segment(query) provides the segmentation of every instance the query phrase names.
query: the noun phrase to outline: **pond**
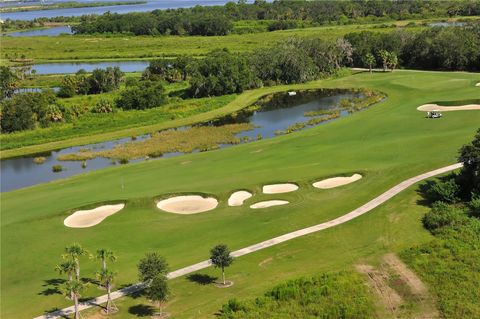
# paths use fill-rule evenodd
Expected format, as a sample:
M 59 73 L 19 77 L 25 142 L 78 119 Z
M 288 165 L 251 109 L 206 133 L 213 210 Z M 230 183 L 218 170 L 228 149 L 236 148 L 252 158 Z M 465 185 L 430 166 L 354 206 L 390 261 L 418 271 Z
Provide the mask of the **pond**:
M 143 12 L 152 11 L 158 9 L 168 9 L 193 7 L 198 5 L 203 6 L 223 5 L 230 1 L 226 0 L 146 0 L 147 3 L 131 5 L 117 5 L 98 7 L 70 8 L 65 8 L 46 10 L 42 10 L 18 12 L 2 13 L 2 20 L 10 19 L 13 20 L 32 20 L 43 17 L 51 18 L 61 16 L 77 16 L 95 14 L 102 14 L 107 12 L 116 13 Z M 76 0 L 76 1 L 85 3 L 92 2 L 91 0 Z M 68 2 L 66 1 L 47 1 L 49 3 Z M 35 4 L 39 4 L 41 1 L 33 2 Z M 30 2 L 27 4 L 31 5 L 33 3 Z M 25 5 L 25 3 L 21 3 L 21 5 Z M 246 2 L 253 2 L 252 0 Z M 108 0 L 101 0 L 104 1 L 110 1 Z M 112 1 L 118 1 L 116 0 L 109 0 Z
M 36 74 L 46 75 L 51 74 L 68 74 L 75 73 L 81 69 L 83 69 L 88 72 L 92 72 L 94 69 L 99 68 L 113 67 L 117 66 L 124 72 L 140 72 L 145 70 L 148 66 L 150 62 L 145 60 L 140 60 L 136 61 L 134 60 L 132 61 L 114 61 L 92 62 L 77 62 L 79 63 L 71 62 L 51 63 L 39 64 L 35 64 L 31 65 L 31 69 L 36 70 Z
M 255 140 L 259 134 L 264 138 L 273 138 L 281 131 L 297 123 L 307 121 L 312 118 L 305 116 L 305 112 L 338 109 L 339 102 L 344 99 L 351 99 L 360 97 L 362 93 L 343 90 L 320 90 L 316 91 L 297 92 L 294 97 L 285 92 L 271 95 L 260 103 L 260 108 L 254 111 L 250 110 L 241 111 L 234 116 L 230 115 L 223 118 L 199 124 L 201 126 L 219 126 L 231 123 L 243 123 L 247 122 L 253 124 L 253 130 L 240 132 L 236 136 L 240 138 L 246 136 L 252 137 L 248 140 Z M 7 159 L 0 162 L 1 170 L 1 191 L 4 192 L 59 179 L 119 164 L 107 158 L 99 157 L 85 161 L 86 165 L 82 165 L 82 161 L 59 161 L 57 156 L 81 152 L 85 150 L 95 151 L 108 150 L 112 149 L 116 146 L 131 142 L 133 143 L 132 138 L 124 138 L 122 139 L 94 144 L 67 148 L 45 154 L 40 154 L 24 157 Z M 34 158 L 38 156 L 44 156 L 46 161 L 42 164 L 34 164 Z M 52 172 L 52 165 L 62 165 L 64 170 L 56 173 Z M 150 139 L 151 135 L 144 135 L 136 138 L 135 143 Z M 170 157 L 184 155 L 179 152 L 170 152 L 161 157 Z M 343 109 L 337 118 L 346 116 L 350 113 Z M 230 147 L 232 144 L 221 144 L 220 148 Z M 129 161 L 138 162 L 147 160 L 144 158 Z M 187 130 L 191 127 L 182 127 L 175 130 Z M 330 122 L 331 120 L 313 124 L 318 125 Z M 242 139 L 243 144 L 249 141 Z

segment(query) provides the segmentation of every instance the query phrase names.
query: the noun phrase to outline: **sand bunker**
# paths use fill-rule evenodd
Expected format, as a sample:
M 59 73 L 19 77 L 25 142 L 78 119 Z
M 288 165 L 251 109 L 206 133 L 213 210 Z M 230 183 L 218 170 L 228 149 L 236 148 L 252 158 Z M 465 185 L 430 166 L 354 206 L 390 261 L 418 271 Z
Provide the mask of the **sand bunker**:
M 111 205 L 106 205 L 98 207 L 94 209 L 88 210 L 80 210 L 75 212 L 64 220 L 64 225 L 68 227 L 75 228 L 85 228 L 94 226 L 102 222 L 106 218 L 118 212 L 124 208 L 125 204 L 121 204 Z
M 253 196 L 250 192 L 246 191 L 238 191 L 233 193 L 232 193 L 229 199 L 228 200 L 228 205 L 231 206 L 239 206 L 243 205 L 244 201 L 252 197 Z
M 284 200 L 272 200 L 268 201 L 264 201 L 256 203 L 250 206 L 250 208 L 255 209 L 268 208 L 268 207 L 284 205 L 289 204 L 289 202 Z
M 312 184 L 315 188 L 326 189 L 334 188 L 352 183 L 361 179 L 363 177 L 359 174 L 355 174 L 349 177 L 337 177 L 331 178 L 316 182 Z
M 263 186 L 263 190 L 262 190 L 264 194 L 275 194 L 291 192 L 298 190 L 299 187 L 295 184 L 291 183 L 284 183 L 282 184 L 277 184 L 267 185 Z
M 479 82 L 474 86 L 479 87 L 480 87 L 480 82 Z
M 210 197 L 206 198 L 198 195 L 188 195 L 186 196 L 182 196 L 172 197 L 158 202 L 157 207 L 162 210 L 167 212 L 179 214 L 194 214 L 209 211 L 214 209 L 218 206 L 218 201 L 214 198 Z
M 458 106 L 441 106 L 437 104 L 425 104 L 420 106 L 416 109 L 419 111 L 426 111 L 424 112 L 431 111 L 453 111 L 472 110 L 480 110 L 480 104 L 470 104 Z

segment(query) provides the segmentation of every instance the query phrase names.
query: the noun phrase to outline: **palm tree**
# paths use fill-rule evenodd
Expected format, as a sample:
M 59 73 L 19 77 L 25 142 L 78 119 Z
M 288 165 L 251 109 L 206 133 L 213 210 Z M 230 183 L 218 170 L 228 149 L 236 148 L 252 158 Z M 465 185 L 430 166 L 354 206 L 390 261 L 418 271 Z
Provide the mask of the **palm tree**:
M 75 273 L 76 269 L 76 265 L 74 261 L 72 260 L 68 260 L 56 266 L 55 269 L 57 271 L 61 274 L 67 274 L 69 282 L 71 282 L 73 279 L 73 274 Z M 70 297 L 73 301 L 73 295 L 70 295 Z
M 103 270 L 97 273 L 97 278 L 100 282 L 107 290 L 107 297 L 108 295 L 105 311 L 107 315 L 112 311 L 113 312 L 118 311 L 118 309 L 113 302 L 111 298 L 111 290 L 113 281 L 116 275 L 116 273 L 106 269 Z
M 95 259 L 100 260 L 101 260 L 102 264 L 102 270 L 105 271 L 107 270 L 107 266 L 106 261 L 108 260 L 112 262 L 116 261 L 117 258 L 113 252 L 113 251 L 106 249 L 99 249 L 94 257 Z
M 80 244 L 76 243 L 72 244 L 72 245 L 65 247 L 65 253 L 63 256 L 64 259 L 69 260 L 69 259 L 75 262 L 75 266 L 76 280 L 80 280 L 80 270 L 79 257 L 88 253 L 88 251 L 83 248 Z
M 73 279 L 73 274 L 75 273 L 76 269 L 76 265 L 74 261 L 72 260 L 68 260 L 56 266 L 55 269 L 57 271 L 61 274 L 67 274 L 69 281 L 72 281 Z
M 80 317 L 79 306 L 79 299 L 81 296 L 81 294 L 85 288 L 85 284 L 78 280 L 74 280 L 70 281 L 67 281 L 63 287 L 63 291 L 64 295 L 68 297 L 71 296 L 73 297 L 75 309 L 75 314 L 74 318 L 77 319 L 81 318 Z

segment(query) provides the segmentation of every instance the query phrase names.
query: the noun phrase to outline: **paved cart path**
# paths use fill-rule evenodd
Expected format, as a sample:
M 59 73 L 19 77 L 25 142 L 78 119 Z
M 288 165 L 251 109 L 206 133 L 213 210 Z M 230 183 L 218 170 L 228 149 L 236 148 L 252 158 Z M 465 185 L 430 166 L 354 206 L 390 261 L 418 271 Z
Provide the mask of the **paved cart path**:
M 418 182 L 462 167 L 462 163 L 457 163 L 428 172 L 408 179 L 400 183 L 358 208 L 344 215 L 330 221 L 319 224 L 282 235 L 232 252 L 232 256 L 238 257 L 282 243 L 289 240 L 303 236 L 329 228 L 345 223 L 368 212 L 387 201 L 399 193 Z M 169 279 L 177 278 L 206 268 L 212 265 L 209 259 L 174 271 L 168 274 Z M 117 299 L 142 289 L 144 287 L 142 282 L 111 293 L 112 299 Z M 37 319 L 56 318 L 69 315 L 74 313 L 74 307 L 72 306 L 34 318 Z M 81 303 L 78 309 L 83 310 L 106 303 L 107 295 L 103 295 L 94 299 Z

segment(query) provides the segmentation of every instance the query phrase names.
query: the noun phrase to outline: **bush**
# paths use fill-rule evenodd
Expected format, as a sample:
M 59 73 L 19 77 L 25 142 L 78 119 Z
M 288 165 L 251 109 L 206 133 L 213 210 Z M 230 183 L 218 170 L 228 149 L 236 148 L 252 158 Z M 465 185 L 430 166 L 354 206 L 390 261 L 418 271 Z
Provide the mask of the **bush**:
M 434 232 L 444 227 L 453 225 L 462 224 L 466 217 L 465 213 L 460 209 L 454 207 L 442 202 L 435 202 L 431 210 L 425 215 L 422 221 L 425 228 L 432 232 Z
M 480 195 L 474 194 L 476 195 L 472 196 L 472 200 L 469 203 L 470 212 L 471 216 L 478 218 L 480 218 Z
M 130 110 L 134 109 L 141 110 L 157 107 L 162 105 L 166 103 L 167 99 L 163 85 L 159 82 L 145 81 L 141 81 L 138 86 L 131 87 L 122 92 L 116 102 L 117 107 L 121 108 L 125 110 Z
M 110 100 L 104 99 L 100 99 L 91 110 L 92 113 L 110 113 L 115 112 L 115 106 Z
M 63 166 L 61 165 L 53 165 L 52 167 L 52 171 L 55 173 L 63 171 Z
M 32 105 L 33 101 L 30 95 L 26 94 L 22 94 L 20 95 L 15 95 L 12 99 L 6 100 L 2 103 L 0 125 L 1 123 L 1 132 L 12 132 L 26 130 L 35 128 L 35 115 L 32 109 Z
M 46 160 L 46 158 L 42 156 L 38 157 L 35 157 L 33 161 L 34 161 L 34 163 L 39 165 L 44 163 Z
M 428 199 L 432 201 L 432 202 L 441 201 L 448 203 L 455 203 L 459 201 L 460 186 L 456 182 L 454 177 L 444 180 L 437 180 L 431 183 L 430 184 L 426 194 Z

